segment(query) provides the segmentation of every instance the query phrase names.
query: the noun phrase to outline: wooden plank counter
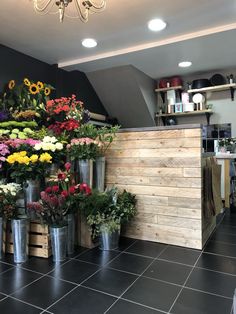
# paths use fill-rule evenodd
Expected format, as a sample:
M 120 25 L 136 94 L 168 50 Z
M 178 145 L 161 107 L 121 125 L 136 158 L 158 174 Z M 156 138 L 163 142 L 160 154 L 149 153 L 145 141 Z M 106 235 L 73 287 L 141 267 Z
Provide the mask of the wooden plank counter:
M 125 231 L 125 235 L 130 237 L 200 249 L 203 247 L 203 233 L 202 196 L 202 171 L 201 167 L 202 159 L 202 131 L 200 125 L 184 125 L 180 126 L 121 130 L 107 153 L 107 160 L 106 181 L 107 185 L 115 185 L 120 189 L 124 189 L 137 195 L 137 201 L 138 212 L 136 217 L 127 227 Z

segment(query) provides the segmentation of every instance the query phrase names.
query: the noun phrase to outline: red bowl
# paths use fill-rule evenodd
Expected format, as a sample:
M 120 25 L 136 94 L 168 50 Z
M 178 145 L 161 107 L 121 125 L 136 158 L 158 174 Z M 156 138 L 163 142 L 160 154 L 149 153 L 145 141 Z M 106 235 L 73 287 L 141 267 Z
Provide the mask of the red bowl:
M 163 78 L 159 80 L 159 88 L 166 88 L 167 86 L 167 82 L 168 84 L 169 80 L 168 78 Z
M 180 76 L 176 76 L 171 78 L 170 79 L 170 85 L 171 87 L 182 86 L 182 84 L 183 82 L 181 77 Z

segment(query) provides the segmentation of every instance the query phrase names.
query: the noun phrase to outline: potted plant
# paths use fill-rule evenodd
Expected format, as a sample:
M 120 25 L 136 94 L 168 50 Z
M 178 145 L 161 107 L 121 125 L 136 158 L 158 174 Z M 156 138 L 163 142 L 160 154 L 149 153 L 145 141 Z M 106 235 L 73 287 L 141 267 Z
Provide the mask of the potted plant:
M 100 245 L 101 249 L 105 250 L 109 250 L 117 248 L 118 246 L 121 224 L 128 221 L 135 215 L 136 211 L 135 204 L 136 204 L 135 195 L 132 194 L 124 190 L 122 193 L 118 193 L 114 187 L 113 189 L 103 192 L 95 191 L 89 196 L 85 199 L 82 207 L 84 211 L 87 218 L 87 221 L 91 228 L 93 238 L 100 237 Z
M 85 183 L 92 187 L 93 181 L 93 161 L 96 157 L 98 149 L 100 145 L 98 141 L 88 137 L 83 137 L 85 138 L 73 138 L 67 145 L 67 151 L 70 159 L 74 162 L 75 166 L 75 173 L 79 174 L 79 178 L 76 180 L 80 183 Z
M 21 185 L 14 183 L 10 183 L 4 184 L 3 182 L 0 186 L 0 244 L 2 250 L 2 233 L 1 226 L 2 228 L 3 219 L 7 220 L 11 219 L 12 232 L 13 238 L 14 260 L 15 263 L 22 263 L 26 261 L 28 253 L 28 221 L 27 217 L 22 217 L 20 216 L 16 202 L 19 193 L 21 189 Z

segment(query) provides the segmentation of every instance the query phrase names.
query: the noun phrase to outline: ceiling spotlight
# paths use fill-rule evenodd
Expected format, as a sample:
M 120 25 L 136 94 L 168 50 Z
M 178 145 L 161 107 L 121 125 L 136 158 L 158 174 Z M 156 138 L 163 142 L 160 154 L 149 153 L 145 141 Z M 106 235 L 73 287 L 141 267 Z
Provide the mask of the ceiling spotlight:
M 152 19 L 154 20 L 150 20 L 148 23 L 148 28 L 152 31 L 160 31 L 166 28 L 167 25 L 163 20 L 159 19 Z
M 97 46 L 97 41 L 91 38 L 87 38 L 82 41 L 82 45 L 87 48 L 93 48 Z
M 184 68 L 189 67 L 193 64 L 192 63 L 191 61 L 182 61 L 184 62 L 180 62 L 178 65 L 178 66 Z

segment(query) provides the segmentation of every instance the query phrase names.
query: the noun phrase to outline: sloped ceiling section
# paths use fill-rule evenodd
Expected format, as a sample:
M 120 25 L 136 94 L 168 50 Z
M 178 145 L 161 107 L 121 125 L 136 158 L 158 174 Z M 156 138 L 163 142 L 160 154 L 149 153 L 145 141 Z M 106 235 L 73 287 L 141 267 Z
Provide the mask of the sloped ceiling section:
M 155 126 L 154 114 L 156 110 L 156 96 L 154 91 L 155 87 L 155 81 L 142 72 L 132 66 L 128 65 L 109 69 L 87 73 L 87 77 L 91 83 L 109 115 L 118 119 L 119 122 L 123 128 Z

